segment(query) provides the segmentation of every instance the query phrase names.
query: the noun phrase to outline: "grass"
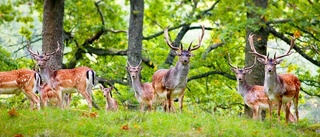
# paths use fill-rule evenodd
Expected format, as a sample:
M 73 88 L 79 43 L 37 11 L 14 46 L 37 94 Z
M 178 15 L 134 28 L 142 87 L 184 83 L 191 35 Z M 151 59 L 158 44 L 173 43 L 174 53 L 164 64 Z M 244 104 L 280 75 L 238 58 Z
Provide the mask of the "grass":
M 94 111 L 90 112 L 82 110 L 68 109 L 70 110 L 62 110 L 55 108 L 48 108 L 40 111 L 28 110 L 29 109 L 15 110 L 8 110 L 0 109 L 0 136 L 75 136 L 79 137 L 84 136 L 161 136 L 225 136 L 266 137 L 273 136 L 287 137 L 304 136 L 309 137 L 320 136 L 316 131 L 320 129 L 320 127 L 311 126 L 306 120 L 301 120 L 299 124 L 293 124 L 277 123 L 276 121 L 271 124 L 267 121 L 257 121 L 232 115 L 215 115 L 205 112 L 191 112 L 175 113 L 153 112 L 141 113 L 137 111 L 121 110 L 117 112 Z

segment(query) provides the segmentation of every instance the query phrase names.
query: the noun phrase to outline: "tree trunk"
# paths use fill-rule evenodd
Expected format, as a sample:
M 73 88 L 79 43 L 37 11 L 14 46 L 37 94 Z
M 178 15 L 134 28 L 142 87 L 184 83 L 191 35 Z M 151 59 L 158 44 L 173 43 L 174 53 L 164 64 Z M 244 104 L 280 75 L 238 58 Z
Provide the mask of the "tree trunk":
M 250 67 L 253 63 L 255 58 L 253 57 L 255 56 L 250 53 L 251 49 L 248 41 L 248 37 L 250 33 L 254 34 L 254 43 L 256 51 L 260 53 L 265 55 L 266 53 L 266 47 L 268 39 L 268 32 L 264 27 L 260 26 L 259 25 L 260 29 L 256 31 L 251 30 L 253 29 L 247 28 L 246 33 L 246 37 L 245 58 L 245 65 Z M 246 81 L 247 81 L 249 85 L 263 85 L 264 83 L 264 65 L 260 63 L 256 63 L 256 64 L 251 73 L 246 77 Z M 252 0 L 246 3 L 249 8 L 247 9 L 252 9 L 263 8 L 263 9 L 267 8 L 268 4 L 268 0 Z M 248 10 L 247 15 L 247 20 L 254 19 L 258 21 L 254 24 L 264 24 L 260 22 L 264 22 L 264 17 L 254 12 L 257 10 Z M 252 111 L 249 107 L 245 105 L 245 114 L 250 116 L 251 118 L 252 116 Z M 262 114 L 263 120 L 265 117 L 265 111 L 264 110 Z
M 42 52 L 45 53 L 49 53 L 54 52 L 57 48 L 57 42 L 59 42 L 61 50 L 61 52 L 57 52 L 51 59 L 48 63 L 51 69 L 56 70 L 62 68 L 63 50 L 64 49 L 63 44 L 63 36 L 62 38 L 63 30 L 63 26 L 64 6 L 64 0 L 46 0 L 44 1 L 43 14 L 43 22 L 42 39 L 43 37 L 42 46 Z
M 144 6 L 144 0 L 130 0 L 130 16 L 128 36 L 129 37 L 128 48 L 128 52 L 127 57 L 128 55 L 128 60 L 132 66 L 137 66 L 142 59 L 142 42 L 143 36 L 142 32 L 143 30 L 143 26 Z M 130 77 L 128 77 L 129 84 L 131 85 L 132 82 L 131 81 Z

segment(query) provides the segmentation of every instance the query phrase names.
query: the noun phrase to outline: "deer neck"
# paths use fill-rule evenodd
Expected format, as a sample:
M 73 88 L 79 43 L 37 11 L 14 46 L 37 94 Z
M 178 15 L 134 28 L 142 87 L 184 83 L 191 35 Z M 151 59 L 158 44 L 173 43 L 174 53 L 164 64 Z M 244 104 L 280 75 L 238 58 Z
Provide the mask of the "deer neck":
M 281 83 L 280 78 L 276 71 L 273 71 L 269 73 L 270 72 L 265 71 L 265 84 L 263 85 L 268 86 L 266 87 L 270 90 L 272 90 L 272 92 L 283 92 L 281 91 L 283 86 Z
M 111 104 L 113 99 L 110 94 L 110 92 L 109 92 L 106 97 L 107 103 L 108 104 L 110 105 Z
M 251 86 L 247 84 L 246 80 L 242 81 L 239 81 L 238 79 L 238 91 L 241 95 L 243 98 L 247 93 L 249 89 L 250 91 Z
M 135 92 L 136 93 L 139 95 L 141 95 L 142 89 L 141 82 L 139 76 L 138 77 L 134 79 L 132 78 L 131 77 L 132 83 L 132 85 Z
M 49 84 L 50 86 L 51 84 L 51 78 L 54 76 L 54 72 L 56 72 L 48 67 L 44 67 L 46 68 L 40 68 L 40 74 L 45 83 Z
M 178 62 L 174 68 L 173 69 L 173 77 L 178 81 L 180 82 L 178 83 L 184 82 L 186 81 L 190 66 L 188 65 L 190 64 L 185 64 L 185 65 L 179 62 Z

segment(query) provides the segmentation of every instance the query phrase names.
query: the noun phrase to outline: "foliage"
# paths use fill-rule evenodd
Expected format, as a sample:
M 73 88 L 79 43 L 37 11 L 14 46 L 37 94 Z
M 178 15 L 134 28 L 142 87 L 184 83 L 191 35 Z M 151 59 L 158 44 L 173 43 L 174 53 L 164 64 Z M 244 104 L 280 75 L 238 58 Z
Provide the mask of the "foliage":
M 144 37 L 142 54 L 149 62 L 143 64 L 142 77 L 142 82 L 151 82 L 152 74 L 158 69 L 172 67 L 164 63 L 170 49 L 164 41 L 161 32 L 165 27 L 176 28 L 169 32 L 172 41 L 177 37 L 182 25 L 189 24 L 193 27 L 203 24 L 207 27 L 205 39 L 201 48 L 193 52 L 194 56 L 191 59 L 191 68 L 189 74 L 189 78 L 213 71 L 234 76 L 227 63 L 227 54 L 230 53 L 233 61 L 240 66 L 244 66 L 244 55 L 246 28 L 250 28 L 258 31 L 260 27 L 271 27 L 288 38 L 293 35 L 298 36 L 296 42 L 299 49 L 311 59 L 319 62 L 320 58 L 319 53 L 319 8 L 320 4 L 316 1 L 294 0 L 281 1 L 273 0 L 269 1 L 268 7 L 264 10 L 246 6 L 246 1 L 228 1 L 198 0 L 190 1 L 154 0 L 145 2 L 145 12 L 143 33 Z M 113 30 L 128 30 L 128 3 L 121 3 L 117 1 L 102 1 L 97 5 L 92 1 L 72 0 L 65 2 L 64 28 L 65 32 L 65 47 L 64 62 L 67 66 L 72 61 L 76 61 L 76 66 L 87 66 L 92 68 L 96 71 L 98 76 L 106 79 L 116 86 L 118 93 L 114 91 L 114 97 L 125 106 L 137 106 L 137 102 L 131 89 L 127 84 L 128 75 L 125 69 L 127 56 L 113 53 L 120 51 L 125 51 L 128 45 L 126 32 L 117 32 Z M 218 74 L 213 74 L 189 81 L 184 103 L 188 110 L 197 107 L 209 112 L 217 111 L 228 113 L 237 113 L 242 110 L 243 100 L 236 90 L 236 81 L 231 78 Z M 9 3 L 0 5 L 7 8 L 0 8 L 0 17 L 4 12 L 8 17 L 5 22 L 18 21 L 25 23 L 20 29 L 20 34 L 35 41 L 40 39 L 41 31 L 35 30 L 35 18 L 30 18 L 31 14 L 38 13 L 38 21 L 42 22 L 42 9 L 43 1 L 35 1 L 31 4 L 28 0 L 13 4 L 16 6 L 27 5 L 28 12 L 22 14 Z M 304 92 L 312 96 L 319 96 L 320 70 L 318 64 L 311 67 L 304 67 L 304 63 L 311 65 L 310 61 L 302 60 L 303 65 L 288 61 L 280 65 L 284 67 L 290 66 L 284 71 L 298 75 L 302 82 Z M 32 64 L 30 60 L 23 58 L 15 61 L 7 60 L 11 54 L 2 52 L 1 59 L 14 67 L 7 67 L 1 64 L 1 69 L 10 70 L 23 67 L 31 68 Z M 192 41 L 197 42 L 198 30 L 190 29 L 181 42 L 186 46 Z M 260 22 L 255 26 L 256 20 L 248 19 L 246 14 L 248 10 L 255 10 L 263 16 L 265 22 Z M 104 103 L 104 99 L 98 91 L 95 95 L 99 107 Z M 273 33 L 269 33 L 269 41 L 284 41 Z M 99 32 L 103 32 L 101 36 L 90 43 L 85 43 Z M 206 50 L 216 43 L 224 43 L 210 52 Z M 75 97 L 72 106 L 78 108 L 80 98 Z M 205 14 L 201 14 L 211 7 L 215 2 L 219 4 Z M 285 45 L 279 45 L 275 48 L 284 49 Z M 96 48 L 96 52 L 91 52 L 90 48 Z M 81 50 L 81 58 L 76 58 Z M 305 99 L 300 99 L 300 103 L 305 103 Z M 19 48 L 24 49 L 21 44 L 17 44 Z M 178 60 L 176 58 L 173 64 Z M 15 66 L 12 64 L 20 64 Z
M 39 111 L 35 111 L 23 109 L 13 109 L 0 109 L 0 123 L 1 127 L 0 132 L 5 136 L 15 136 L 19 135 L 26 136 L 259 136 L 317 136 L 316 130 L 319 130 L 319 126 L 311 124 L 304 120 L 303 120 L 298 124 L 290 124 L 285 126 L 284 123 L 278 123 L 275 121 L 271 124 L 267 121 L 257 121 L 245 118 L 241 118 L 231 114 L 212 114 L 200 111 L 180 113 L 165 113 L 161 112 L 143 113 L 135 111 L 129 111 L 123 110 L 116 112 L 106 112 L 103 110 L 90 112 L 76 109 L 64 110 L 50 108 Z

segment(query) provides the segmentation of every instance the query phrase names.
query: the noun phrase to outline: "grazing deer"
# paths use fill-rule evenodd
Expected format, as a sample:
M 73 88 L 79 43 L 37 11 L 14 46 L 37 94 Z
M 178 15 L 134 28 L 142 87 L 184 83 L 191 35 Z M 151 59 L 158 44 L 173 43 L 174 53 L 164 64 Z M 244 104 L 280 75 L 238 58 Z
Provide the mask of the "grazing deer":
M 298 111 L 298 102 L 300 86 L 300 83 L 299 78 L 292 74 L 277 74 L 276 69 L 276 65 L 281 63 L 282 59 L 279 59 L 291 54 L 291 52 L 290 52 L 294 45 L 294 37 L 291 41 L 291 43 L 290 48 L 286 54 L 277 57 L 275 53 L 273 58 L 269 58 L 269 54 L 266 56 L 257 52 L 255 49 L 253 42 L 253 36 L 251 33 L 249 36 L 249 43 L 252 51 L 251 53 L 255 54 L 258 58 L 259 62 L 263 63 L 265 66 L 265 70 L 264 91 L 269 99 L 269 101 L 270 121 L 271 121 L 272 109 L 271 101 L 275 101 L 278 102 L 278 108 L 277 113 L 278 117 L 278 121 L 280 121 L 280 112 L 282 104 L 285 103 L 290 102 L 292 99 L 294 106 L 297 123 L 299 118 Z M 289 114 L 287 110 L 286 112 L 286 123 L 287 123 L 289 119 Z M 284 105 L 285 106 L 284 110 L 291 109 Z
M 60 46 L 58 42 L 57 41 L 58 47 L 54 52 L 47 54 L 40 55 L 39 53 L 34 53 L 30 48 L 30 42 L 28 42 L 28 52 L 29 50 L 31 56 L 36 60 L 37 64 L 39 67 L 39 72 L 45 83 L 49 84 L 52 88 L 53 89 L 59 92 L 58 97 L 60 101 L 59 105 L 62 109 L 63 107 L 64 95 L 67 93 L 72 93 L 79 92 L 86 100 L 88 104 L 89 109 L 91 110 L 92 106 L 92 88 L 94 84 L 95 73 L 91 68 L 85 67 L 80 67 L 72 69 L 63 69 L 57 70 L 55 71 L 50 68 L 47 65 L 48 60 L 56 53 L 60 50 Z
M 231 70 L 236 74 L 237 84 L 237 89 L 240 94 L 244 99 L 245 104 L 251 108 L 253 112 L 253 119 L 261 118 L 260 113 L 261 115 L 261 110 L 265 110 L 269 109 L 269 100 L 264 91 L 264 87 L 263 86 L 255 85 L 248 85 L 245 78 L 246 74 L 249 74 L 254 66 L 256 62 L 256 57 L 255 57 L 253 65 L 249 67 L 240 68 L 232 65 L 231 62 L 230 55 L 228 55 L 229 61 L 228 59 L 228 63 L 231 67 Z M 289 120 L 292 122 L 296 121 L 295 120 L 294 116 L 292 114 L 289 109 L 284 110 L 290 112 L 286 112 L 289 114 Z M 291 104 L 291 102 L 286 103 L 288 104 L 284 104 L 289 108 L 290 108 Z M 275 102 L 272 102 L 273 107 L 274 106 L 278 104 Z
M 164 98 L 167 100 L 166 107 L 165 111 L 174 111 L 172 107 L 172 98 L 179 96 L 179 104 L 180 110 L 182 113 L 184 92 L 187 86 L 187 77 L 189 70 L 190 66 L 189 64 L 191 55 L 192 57 L 191 51 L 198 49 L 201 45 L 202 40 L 204 35 L 204 26 L 202 26 L 202 33 L 200 37 L 199 38 L 199 43 L 193 48 L 191 48 L 192 44 L 191 42 L 187 50 L 183 50 L 183 47 L 181 43 L 180 47 L 174 47 L 171 42 L 168 35 L 168 28 L 164 29 L 164 34 L 165 40 L 168 46 L 173 50 L 177 51 L 177 56 L 179 57 L 178 61 L 174 67 L 169 69 L 160 69 L 156 71 L 153 75 L 152 80 L 152 85 L 154 89 L 156 96 L 157 100 L 160 96 L 160 98 Z
M 40 78 L 39 74 L 32 70 L 24 69 L 18 69 L 20 70 L 15 70 L 4 72 L 0 72 L 0 94 L 20 94 L 22 91 L 30 102 L 30 108 L 33 109 L 38 108 L 36 109 L 40 110 L 40 101 L 38 97 L 35 93 L 37 88 L 36 87 L 38 82 Z
M 141 83 L 140 78 L 139 76 L 141 72 L 142 66 L 140 66 L 141 62 L 140 60 L 140 63 L 135 67 L 131 66 L 129 62 L 127 62 L 128 66 L 126 68 L 130 75 L 131 80 L 132 82 L 132 86 L 135 92 L 135 96 L 138 101 L 140 105 L 140 111 L 143 112 L 145 108 L 146 105 L 147 107 L 149 112 L 150 111 L 152 110 L 152 105 L 155 101 L 154 94 L 154 90 L 152 86 L 152 83 Z
M 118 102 L 114 99 L 113 99 L 111 95 L 111 91 L 113 90 L 113 87 L 108 88 L 104 88 L 101 84 L 100 87 L 100 88 L 102 91 L 106 100 L 106 105 L 105 109 L 108 111 L 117 111 L 118 109 Z
M 42 83 L 40 87 L 39 86 L 40 90 L 39 90 L 41 102 L 44 107 L 46 107 L 48 106 L 48 102 L 55 106 L 58 106 L 61 101 L 59 97 L 60 92 L 59 92 L 56 90 L 52 89 L 52 87 L 50 87 L 50 85 L 46 83 Z M 64 106 L 65 104 L 64 108 L 68 108 L 69 107 L 71 98 L 71 94 L 66 94 L 68 95 L 65 95 L 63 99 L 64 99 Z

